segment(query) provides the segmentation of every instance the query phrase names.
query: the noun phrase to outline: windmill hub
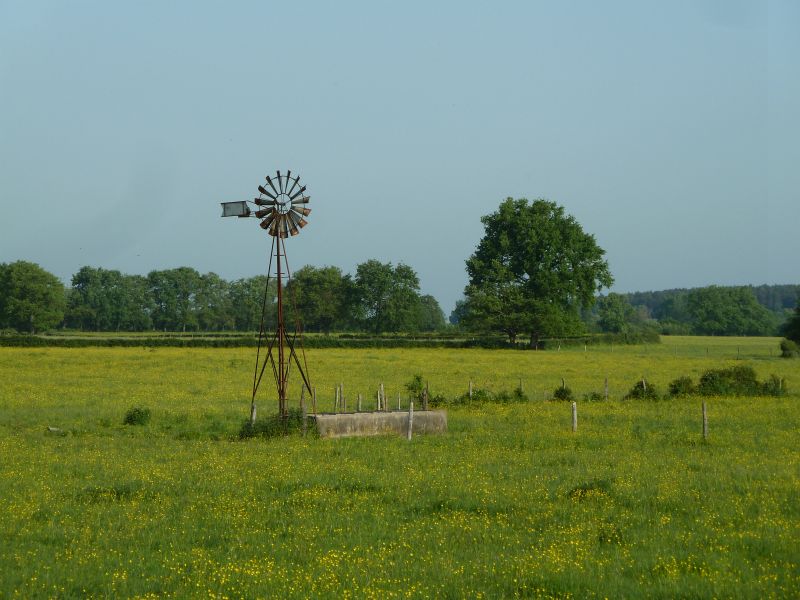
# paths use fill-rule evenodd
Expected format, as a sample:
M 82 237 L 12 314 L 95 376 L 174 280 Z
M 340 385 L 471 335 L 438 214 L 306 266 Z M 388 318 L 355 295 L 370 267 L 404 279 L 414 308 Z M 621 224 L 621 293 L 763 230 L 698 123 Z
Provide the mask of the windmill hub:
M 291 198 L 286 194 L 280 194 L 277 199 L 276 204 L 276 209 L 278 213 L 284 215 L 290 212 L 291 206 Z

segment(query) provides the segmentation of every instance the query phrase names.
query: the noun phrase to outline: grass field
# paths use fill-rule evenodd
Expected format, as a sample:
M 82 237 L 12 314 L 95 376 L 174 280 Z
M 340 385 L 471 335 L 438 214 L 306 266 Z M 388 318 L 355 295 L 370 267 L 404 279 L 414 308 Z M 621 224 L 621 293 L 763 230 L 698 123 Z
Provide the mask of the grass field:
M 416 372 L 430 382 L 431 392 L 453 397 L 464 392 L 470 379 L 480 388 L 512 390 L 521 380 L 530 402 L 449 410 L 450 433 L 436 437 L 323 440 L 310 438 L 237 441 L 237 432 L 248 411 L 252 349 L 0 349 L 0 597 L 460 597 L 800 597 L 800 361 L 779 359 L 776 339 L 666 338 L 653 346 L 577 348 L 544 352 L 472 350 L 315 350 L 307 352 L 320 409 L 331 409 L 335 384 L 343 383 L 351 407 L 357 392 L 371 399 L 382 381 L 393 400 Z M 641 376 L 664 391 L 670 379 L 732 364 L 751 364 L 762 379 L 773 373 L 785 378 L 791 394 L 781 398 L 722 398 L 709 400 L 710 437 L 702 441 L 699 399 L 636 403 L 619 399 Z M 601 390 L 608 376 L 610 402 L 579 402 L 579 432 L 571 433 L 569 403 L 544 401 L 564 379 L 578 395 Z M 143 427 L 121 425 L 126 410 L 134 405 L 150 407 L 153 420 Z M 48 434 L 47 426 L 60 427 L 64 435 Z

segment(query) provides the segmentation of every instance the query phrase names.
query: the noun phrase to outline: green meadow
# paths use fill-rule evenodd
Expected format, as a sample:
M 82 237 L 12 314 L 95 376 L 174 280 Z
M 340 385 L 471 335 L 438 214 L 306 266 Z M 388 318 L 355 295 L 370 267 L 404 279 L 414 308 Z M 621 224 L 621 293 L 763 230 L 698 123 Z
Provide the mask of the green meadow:
M 800 597 L 800 361 L 779 358 L 777 338 L 664 338 L 661 344 L 642 346 L 594 346 L 543 351 L 444 349 L 308 350 L 307 358 L 320 412 L 333 409 L 334 387 L 341 383 L 351 409 L 361 393 L 365 409 L 374 406 L 375 390 L 383 382 L 391 404 L 409 404 L 404 385 L 417 373 L 429 382 L 431 394 L 454 398 L 473 386 L 497 392 L 522 386 L 528 401 L 448 408 L 449 432 L 441 436 L 320 439 L 312 436 L 238 440 L 238 430 L 248 413 L 254 356 L 252 349 L 108 348 L 0 348 L 0 597 L 428 598 L 571 597 Z M 784 379 L 789 393 L 781 397 L 708 398 L 709 438 L 701 437 L 701 398 L 649 401 L 621 399 L 641 377 L 664 393 L 676 377 L 739 364 L 751 365 L 762 379 L 774 374 Z M 579 431 L 572 433 L 570 403 L 550 400 L 562 380 L 576 393 Z M 122 425 L 127 409 L 149 407 L 152 419 L 144 426 Z M 259 414 L 274 410 L 273 391 L 264 385 Z M 609 401 L 587 402 L 582 396 L 603 390 L 608 379 Z

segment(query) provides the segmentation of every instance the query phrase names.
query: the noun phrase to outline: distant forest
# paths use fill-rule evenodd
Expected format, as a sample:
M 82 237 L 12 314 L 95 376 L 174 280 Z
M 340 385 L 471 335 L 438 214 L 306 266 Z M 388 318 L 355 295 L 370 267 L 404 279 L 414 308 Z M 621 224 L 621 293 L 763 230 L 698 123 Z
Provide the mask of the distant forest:
M 738 333 L 746 335 L 768 335 L 778 333 L 781 327 L 792 314 L 800 298 L 800 285 L 786 284 L 732 287 L 711 287 L 688 289 L 674 289 L 659 291 L 635 292 L 621 295 L 643 321 L 657 322 L 662 333 L 687 334 L 734 335 Z
M 679 298 L 684 298 L 693 290 L 686 288 L 678 288 L 660 291 L 636 292 L 623 294 L 631 305 L 636 307 L 641 306 L 646 307 L 652 317 L 656 319 L 671 318 L 676 319 L 680 315 L 675 313 L 676 302 L 680 304 Z M 751 290 L 759 304 L 778 315 L 794 310 L 800 295 L 800 285 L 785 285 L 771 285 L 745 286 L 745 289 Z
M 125 274 L 118 271 L 86 266 L 77 271 L 67 288 L 52 274 L 31 262 L 0 263 L 0 330 L 30 332 L 61 328 L 89 331 L 255 331 L 260 327 L 261 309 L 265 302 L 267 324 L 274 321 L 276 286 L 274 278 L 265 293 L 265 275 L 228 281 L 213 273 L 202 274 L 189 267 L 152 271 L 146 276 Z M 435 298 L 421 292 L 417 274 L 410 266 L 369 260 L 357 266 L 355 274 L 343 273 L 339 268 L 306 266 L 296 271 L 286 288 L 288 318 L 302 317 L 304 330 L 324 333 L 335 332 L 404 333 L 448 331 L 481 332 L 480 319 L 468 318 L 468 304 L 460 300 L 448 321 Z M 583 332 L 631 333 L 644 330 L 667 334 L 732 335 L 778 335 L 799 301 L 800 285 L 762 285 L 754 286 L 700 288 L 599 295 L 592 307 L 581 314 Z

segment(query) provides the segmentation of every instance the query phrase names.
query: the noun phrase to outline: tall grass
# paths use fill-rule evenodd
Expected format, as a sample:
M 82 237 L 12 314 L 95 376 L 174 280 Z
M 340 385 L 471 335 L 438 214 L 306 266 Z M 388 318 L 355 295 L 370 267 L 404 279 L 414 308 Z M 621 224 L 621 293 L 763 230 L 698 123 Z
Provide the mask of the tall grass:
M 184 597 L 473 597 L 634 596 L 681 597 L 796 597 L 800 592 L 800 504 L 798 500 L 800 397 L 709 399 L 710 437 L 702 441 L 699 400 L 691 397 L 656 403 L 617 400 L 643 375 L 663 388 L 678 376 L 736 363 L 735 357 L 715 357 L 679 339 L 677 357 L 667 341 L 661 350 L 529 352 L 454 350 L 313 351 L 308 357 L 320 404 L 332 403 L 334 384 L 343 383 L 349 399 L 385 383 L 390 401 L 417 371 L 430 381 L 431 393 L 463 394 L 469 379 L 487 390 L 515 389 L 521 377 L 530 402 L 450 409 L 448 435 L 434 437 L 321 440 L 296 436 L 238 441 L 238 431 L 249 407 L 251 353 L 243 350 L 0 349 L 0 597 L 42 597 L 170 595 Z M 579 432 L 572 434 L 568 404 L 541 401 L 539 390 L 555 390 L 563 376 L 577 395 L 600 388 L 608 375 L 612 392 L 611 402 L 579 403 Z M 763 379 L 773 372 L 792 381 L 796 367 L 752 345 L 747 361 Z M 138 428 L 121 423 L 130 406 L 149 406 L 152 419 Z M 49 435 L 47 425 L 61 428 L 67 435 Z

